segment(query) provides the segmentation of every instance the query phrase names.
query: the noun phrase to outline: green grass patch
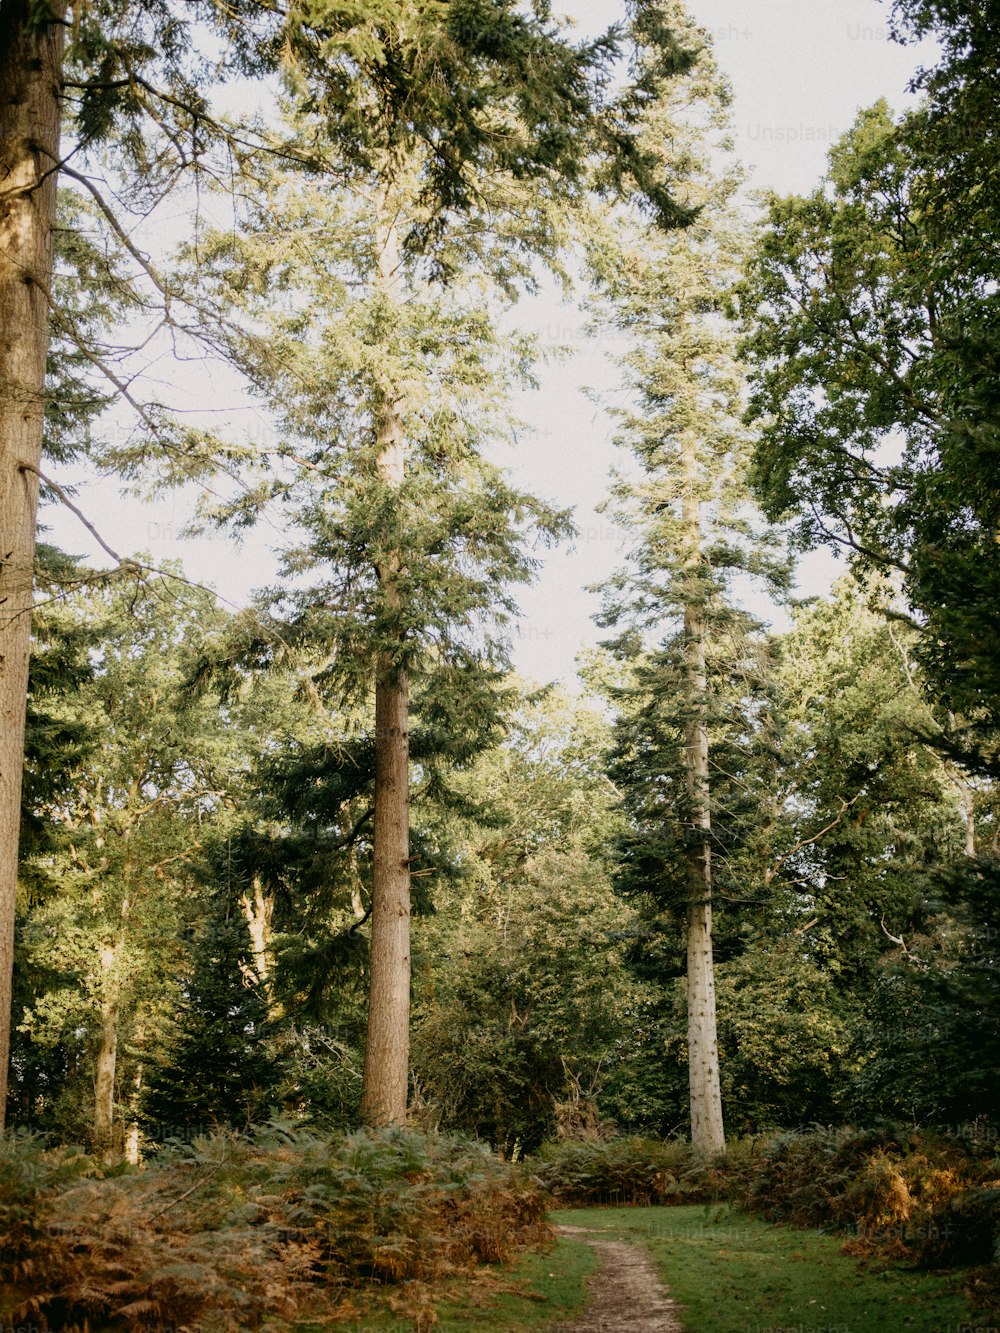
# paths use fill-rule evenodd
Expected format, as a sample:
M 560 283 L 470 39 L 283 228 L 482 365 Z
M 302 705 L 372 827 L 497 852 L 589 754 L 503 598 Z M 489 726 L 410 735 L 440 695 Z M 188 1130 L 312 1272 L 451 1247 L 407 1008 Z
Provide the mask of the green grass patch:
M 608 1238 L 644 1244 L 678 1304 L 686 1333 L 778 1333 L 892 1333 L 899 1328 L 918 1333 L 954 1333 L 963 1325 L 977 1325 L 964 1298 L 955 1291 L 956 1279 L 898 1269 L 862 1269 L 856 1260 L 839 1253 L 844 1238 L 761 1221 L 725 1206 L 689 1206 L 567 1210 L 552 1214 L 552 1221 L 590 1228 Z

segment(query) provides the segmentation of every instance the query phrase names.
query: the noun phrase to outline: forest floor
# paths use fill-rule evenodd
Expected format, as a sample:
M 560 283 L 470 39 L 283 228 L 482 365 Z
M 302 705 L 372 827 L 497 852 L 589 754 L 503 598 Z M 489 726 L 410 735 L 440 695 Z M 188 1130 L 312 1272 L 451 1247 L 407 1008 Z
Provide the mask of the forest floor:
M 844 1236 L 767 1223 L 724 1205 L 566 1209 L 549 1214 L 558 1231 L 554 1248 L 525 1254 L 513 1267 L 455 1283 L 434 1294 L 434 1333 L 898 1333 L 962 1333 L 962 1329 L 998 1333 L 997 1320 L 973 1314 L 961 1290 L 964 1273 L 931 1274 L 843 1254 Z M 340 1333 L 400 1333 L 429 1325 L 381 1310 L 356 1323 L 337 1324 Z
M 656 1272 L 646 1250 L 634 1243 L 596 1238 L 600 1233 L 574 1225 L 562 1224 L 557 1229 L 560 1234 L 584 1240 L 597 1254 L 600 1266 L 587 1281 L 589 1299 L 583 1313 L 573 1321 L 557 1325 L 558 1333 L 682 1333 L 676 1306 Z
M 808 1333 L 884 1333 L 901 1329 L 911 1333 L 951 1333 L 990 1324 L 972 1316 L 961 1289 L 961 1273 L 930 1274 L 874 1261 L 863 1263 L 842 1251 L 845 1237 L 765 1222 L 726 1206 L 699 1206 L 565 1209 L 551 1215 L 566 1242 L 581 1241 L 605 1249 L 596 1278 L 587 1280 L 590 1298 L 578 1317 L 554 1324 L 559 1333 L 597 1333 L 601 1330 L 642 1333 L 773 1333 L 780 1330 Z

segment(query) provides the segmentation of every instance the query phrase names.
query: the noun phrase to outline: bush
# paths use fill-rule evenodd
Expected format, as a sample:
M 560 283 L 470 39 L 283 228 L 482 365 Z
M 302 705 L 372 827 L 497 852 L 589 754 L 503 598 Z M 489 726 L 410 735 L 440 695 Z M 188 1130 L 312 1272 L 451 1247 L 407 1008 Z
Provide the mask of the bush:
M 979 1284 L 985 1292 L 1000 1280 L 998 1244 L 1000 1235 L 1000 1166 L 987 1146 L 909 1128 L 816 1130 L 778 1135 L 728 1170 L 730 1199 L 741 1207 L 773 1220 L 854 1233 L 844 1248 L 853 1255 L 890 1257 L 930 1268 L 993 1265 L 993 1271 L 984 1273 Z
M 969 1190 L 950 1199 L 945 1207 L 935 1212 L 935 1223 L 926 1227 L 918 1238 L 917 1257 L 922 1266 L 930 1268 L 1000 1264 L 1000 1181 L 989 1186 Z
M 718 1199 L 725 1191 L 724 1179 L 717 1164 L 707 1164 L 696 1158 L 688 1144 L 676 1141 L 660 1141 L 636 1138 L 615 1138 L 598 1142 L 566 1141 L 545 1145 L 531 1163 L 537 1179 L 554 1198 L 562 1203 L 580 1205 L 593 1204 L 642 1205 L 672 1203 L 692 1203 Z
M 520 1246 L 548 1238 L 542 1194 L 536 1187 L 477 1143 L 398 1130 L 327 1137 L 275 1127 L 253 1139 L 218 1133 L 165 1153 L 147 1169 L 107 1175 L 80 1154 L 42 1151 L 36 1140 L 5 1140 L 0 1149 L 0 1322 L 16 1325 L 28 1318 L 48 1328 L 133 1328 L 145 1324 L 221 1329 L 277 1328 L 307 1314 L 322 1318 L 354 1309 L 375 1289 L 404 1289 L 401 1311 L 427 1298 L 420 1284 L 481 1262 L 503 1261 Z
M 563 1142 L 546 1145 L 530 1163 L 539 1182 L 563 1204 L 658 1204 L 727 1201 L 770 1220 L 849 1233 L 846 1249 L 857 1255 L 899 1258 L 927 1267 L 986 1265 L 1000 1261 L 1000 1162 L 993 1161 L 989 1145 L 908 1129 L 817 1128 L 731 1142 L 727 1155 L 708 1162 L 696 1159 L 687 1143 L 621 1138 L 600 1142 Z

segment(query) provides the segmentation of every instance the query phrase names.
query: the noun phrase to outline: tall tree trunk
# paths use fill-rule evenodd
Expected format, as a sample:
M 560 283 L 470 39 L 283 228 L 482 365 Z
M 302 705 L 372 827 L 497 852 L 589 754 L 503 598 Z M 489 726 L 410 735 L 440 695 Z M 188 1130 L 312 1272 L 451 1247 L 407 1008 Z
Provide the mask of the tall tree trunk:
M 97 1151 L 106 1156 L 112 1155 L 114 1144 L 114 1111 L 119 1031 L 119 1011 L 116 970 L 118 951 L 114 945 L 104 944 L 100 950 L 101 984 L 100 1032 L 95 1065 L 94 1090 L 94 1140 Z
M 375 768 L 372 901 L 368 1023 L 362 1086 L 362 1111 L 366 1123 L 377 1125 L 405 1124 L 407 1104 L 409 1055 L 410 970 L 409 755 L 408 716 L 408 676 L 395 651 L 382 650 L 376 666 Z M 400 399 L 390 386 L 383 391 L 376 418 L 378 469 L 383 484 L 397 491 L 404 481 L 406 449 Z M 399 287 L 399 252 L 395 226 L 387 203 L 383 215 L 390 219 L 380 231 L 380 284 L 391 306 L 397 302 Z M 403 553 L 396 552 L 378 571 L 387 612 L 399 610 L 398 578 L 403 571 Z
M 10 1041 L 13 949 L 38 480 L 43 434 L 45 376 L 56 201 L 56 169 L 59 147 L 64 5 L 37 6 L 29 0 L 0 0 L 0 1130 L 4 1125 Z M 47 10 L 48 21 L 31 16 L 37 9 Z
M 712 885 L 709 747 L 706 719 L 707 695 L 706 630 L 704 596 L 699 587 L 702 564 L 700 503 L 696 443 L 690 436 L 682 442 L 682 505 L 685 534 L 685 712 L 685 768 L 692 815 L 692 835 L 687 854 L 688 901 L 687 914 L 687 978 L 689 1074 L 692 1147 L 707 1154 L 725 1151 L 719 1067 L 712 930 Z
M 372 913 L 368 1026 L 363 1078 L 363 1113 L 367 1124 L 405 1124 L 408 1086 L 410 982 L 410 897 L 408 787 L 408 693 L 406 672 L 384 665 L 376 687 L 376 762 Z
M 94 1084 L 95 1094 L 94 1136 L 96 1149 L 103 1155 L 111 1155 L 114 1145 L 114 1109 L 119 1027 L 117 1008 L 112 1004 L 102 1005 L 100 1040 L 97 1053 Z

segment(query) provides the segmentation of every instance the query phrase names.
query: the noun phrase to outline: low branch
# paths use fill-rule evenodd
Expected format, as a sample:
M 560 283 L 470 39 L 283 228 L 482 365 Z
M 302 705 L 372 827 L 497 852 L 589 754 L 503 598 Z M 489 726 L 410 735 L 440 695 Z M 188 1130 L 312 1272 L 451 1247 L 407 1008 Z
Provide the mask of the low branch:
M 118 571 L 147 574 L 174 580 L 206 593 L 235 610 L 240 609 L 236 604 L 221 596 L 215 589 L 172 571 L 163 569 L 129 557 L 122 557 L 106 542 L 95 527 L 72 501 L 62 487 L 32 464 L 22 462 L 19 466 L 20 471 L 34 473 L 74 515 L 84 526 L 97 542 L 101 548 L 117 565 Z

